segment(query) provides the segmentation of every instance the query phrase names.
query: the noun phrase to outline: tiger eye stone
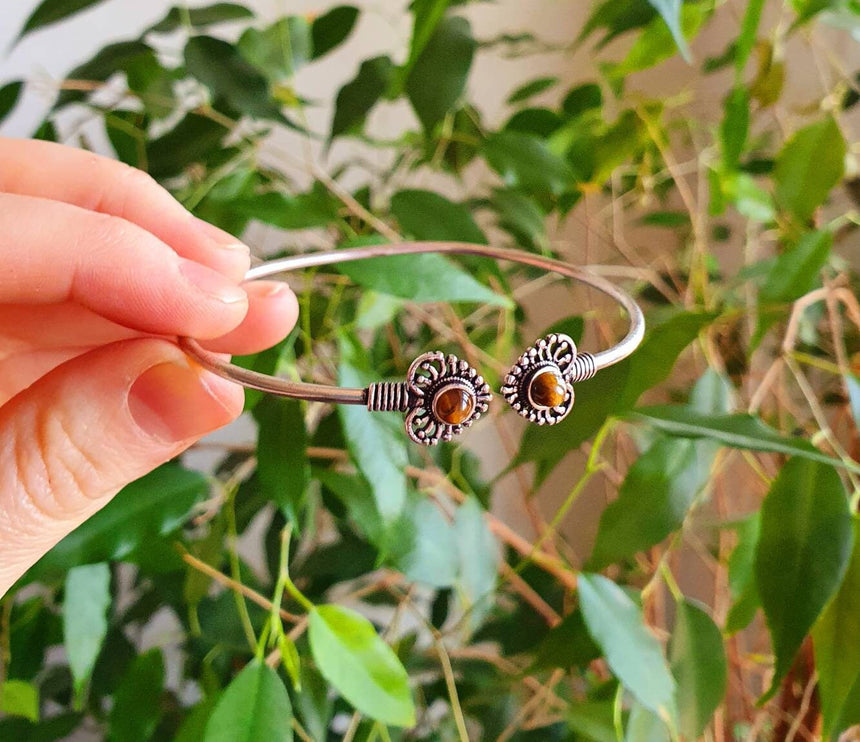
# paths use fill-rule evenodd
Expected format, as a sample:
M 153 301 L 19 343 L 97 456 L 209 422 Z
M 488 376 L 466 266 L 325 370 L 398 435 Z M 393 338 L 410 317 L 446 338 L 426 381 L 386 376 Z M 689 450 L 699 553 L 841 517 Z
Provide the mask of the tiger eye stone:
M 567 392 L 565 383 L 559 371 L 550 367 L 540 371 L 530 380 L 528 391 L 529 399 L 535 406 L 546 409 L 551 409 L 557 407 L 563 403 Z
M 447 424 L 458 425 L 468 421 L 475 408 L 475 398 L 471 392 L 459 386 L 450 386 L 439 391 L 435 396 L 433 402 L 433 412 L 438 419 Z

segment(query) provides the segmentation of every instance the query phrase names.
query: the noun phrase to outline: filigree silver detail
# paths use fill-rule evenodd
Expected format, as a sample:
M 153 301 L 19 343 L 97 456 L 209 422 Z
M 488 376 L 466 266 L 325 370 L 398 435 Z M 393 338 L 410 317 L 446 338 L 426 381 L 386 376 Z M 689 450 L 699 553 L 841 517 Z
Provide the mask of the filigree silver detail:
M 572 384 L 578 369 L 576 344 L 567 334 L 553 333 L 536 342 L 521 355 L 505 377 L 501 392 L 508 403 L 519 415 L 539 425 L 551 425 L 556 424 L 565 418 L 572 408 L 575 396 Z M 548 370 L 556 370 L 563 379 L 566 389 L 564 400 L 560 405 L 550 408 L 539 406 L 533 402 L 529 391 L 532 380 Z
M 448 441 L 469 427 L 487 411 L 492 395 L 489 385 L 468 363 L 450 354 L 446 357 L 441 351 L 431 351 L 418 356 L 410 366 L 405 384 L 409 399 L 409 409 L 405 421 L 405 429 L 411 440 L 424 445 L 436 445 L 441 441 Z M 435 412 L 435 400 L 437 395 L 453 387 L 460 388 L 472 396 L 474 404 L 470 417 L 460 424 L 450 424 L 440 419 Z

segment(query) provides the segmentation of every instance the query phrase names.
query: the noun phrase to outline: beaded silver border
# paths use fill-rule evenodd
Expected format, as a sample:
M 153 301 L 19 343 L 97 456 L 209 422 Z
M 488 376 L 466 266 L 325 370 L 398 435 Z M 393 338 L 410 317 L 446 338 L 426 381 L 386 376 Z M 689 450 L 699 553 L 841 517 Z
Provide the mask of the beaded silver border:
M 441 441 L 449 441 L 470 426 L 488 410 L 492 395 L 489 385 L 468 362 L 458 359 L 453 353 L 446 356 L 442 351 L 430 351 L 419 356 L 413 361 L 408 370 L 405 386 L 408 397 L 408 410 L 405 421 L 406 432 L 412 441 L 425 445 L 436 445 Z M 441 420 L 434 414 L 434 402 L 436 395 L 453 385 L 465 389 L 474 395 L 474 408 L 470 417 L 461 424 L 452 425 Z
M 521 355 L 505 377 L 501 392 L 508 404 L 521 416 L 538 425 L 553 425 L 559 423 L 568 415 L 574 404 L 575 396 L 572 384 L 571 375 L 576 366 L 577 352 L 576 344 L 568 335 L 561 333 L 552 333 L 538 340 Z M 561 405 L 553 408 L 541 407 L 532 403 L 529 392 L 529 386 L 533 378 L 544 369 L 556 369 L 564 381 L 566 389 L 565 399 Z

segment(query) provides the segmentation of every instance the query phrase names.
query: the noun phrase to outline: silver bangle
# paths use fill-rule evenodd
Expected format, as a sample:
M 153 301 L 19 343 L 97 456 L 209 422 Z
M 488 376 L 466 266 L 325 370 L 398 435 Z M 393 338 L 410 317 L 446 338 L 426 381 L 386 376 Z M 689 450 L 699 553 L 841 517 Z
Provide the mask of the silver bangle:
M 539 425 L 555 425 L 567 416 L 574 403 L 573 384 L 592 377 L 599 371 L 628 357 L 641 343 L 645 326 L 642 311 L 631 296 L 603 278 L 561 261 L 526 252 L 467 243 L 429 242 L 404 242 L 296 255 L 263 263 L 252 268 L 246 275 L 246 281 L 312 267 L 386 256 L 426 253 L 474 255 L 524 264 L 560 274 L 591 286 L 616 300 L 627 312 L 630 324 L 627 335 L 615 346 L 596 353 L 578 352 L 574 341 L 565 334 L 553 333 L 540 339 L 523 353 L 505 376 L 501 392 L 506 401 L 518 414 Z M 491 397 L 490 388 L 481 375 L 465 361 L 438 351 L 425 352 L 412 362 L 405 381 L 374 382 L 364 389 L 339 387 L 292 381 L 248 370 L 224 361 L 189 338 L 179 338 L 182 348 L 204 367 L 216 374 L 250 388 L 277 395 L 310 401 L 367 406 L 372 412 L 399 411 L 405 413 L 405 429 L 411 440 L 424 445 L 435 445 L 460 433 L 487 411 Z

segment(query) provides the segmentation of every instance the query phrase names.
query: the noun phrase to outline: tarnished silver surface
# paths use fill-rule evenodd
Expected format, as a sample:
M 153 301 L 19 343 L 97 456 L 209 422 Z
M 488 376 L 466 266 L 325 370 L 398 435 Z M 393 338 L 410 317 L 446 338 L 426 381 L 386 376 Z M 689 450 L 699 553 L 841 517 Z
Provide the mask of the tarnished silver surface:
M 599 370 L 612 365 L 629 356 L 641 342 L 645 327 L 644 318 L 640 308 L 631 296 L 602 277 L 561 261 L 526 252 L 467 243 L 437 242 L 403 242 L 399 243 L 347 248 L 326 252 L 306 253 L 266 262 L 252 268 L 245 277 L 249 281 L 278 274 L 319 266 L 389 256 L 431 253 L 473 255 L 514 262 L 557 273 L 595 288 L 618 302 L 628 314 L 630 325 L 626 336 L 614 347 L 592 354 L 573 352 L 565 378 L 571 383 L 593 376 Z M 409 382 L 387 382 L 364 389 L 346 388 L 292 381 L 251 371 L 223 361 L 219 356 L 204 349 L 191 338 L 179 338 L 182 348 L 210 371 L 247 387 L 282 396 L 338 404 L 366 405 L 373 410 L 398 410 L 407 412 L 407 431 L 412 439 L 422 443 L 434 443 L 459 433 L 467 424 L 458 426 L 432 425 L 432 408 L 425 416 L 412 407 L 418 386 Z M 558 422 L 558 413 L 536 416 L 534 422 Z

